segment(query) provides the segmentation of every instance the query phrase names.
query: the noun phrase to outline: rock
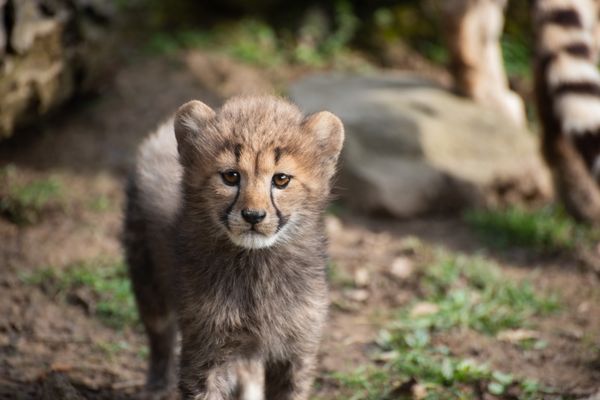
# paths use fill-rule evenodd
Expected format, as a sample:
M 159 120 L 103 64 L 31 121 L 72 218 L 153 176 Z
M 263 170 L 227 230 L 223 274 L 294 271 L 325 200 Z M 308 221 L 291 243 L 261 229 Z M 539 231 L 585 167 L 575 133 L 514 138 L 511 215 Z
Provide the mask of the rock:
M 334 236 L 338 235 L 342 232 L 344 228 L 342 223 L 339 218 L 331 215 L 326 215 L 325 220 L 325 222 L 326 230 L 329 236 Z
M 356 287 L 363 288 L 368 287 L 370 283 L 370 275 L 369 271 L 365 268 L 358 268 L 354 273 L 354 283 Z
M 407 257 L 401 256 L 394 259 L 390 268 L 390 273 L 392 276 L 401 280 L 405 280 L 409 278 L 413 274 L 414 270 L 414 266 L 412 260 Z
M 549 175 L 541 159 L 535 137 L 527 131 L 517 127 L 497 113 L 451 93 L 430 81 L 413 74 L 403 73 L 383 73 L 376 76 L 362 76 L 339 74 L 325 74 L 309 76 L 290 86 L 290 98 L 308 113 L 324 109 L 335 113 L 343 120 L 346 130 L 346 137 L 338 180 L 338 195 L 352 207 L 366 212 L 389 214 L 399 217 L 407 217 L 439 211 L 449 211 L 499 201 L 498 196 L 511 195 L 514 202 L 516 191 L 525 200 L 548 197 L 551 193 Z
M 75 95 L 91 88 L 98 80 L 108 61 L 107 53 L 110 36 L 107 23 L 111 17 L 109 7 L 89 0 L 0 0 L 0 110 L 0 140 L 12 135 L 16 127 L 37 121 Z M 12 21 L 11 25 L 5 22 Z
M 580 303 L 577 308 L 577 312 L 581 314 L 587 314 L 591 308 L 591 306 L 590 302 L 586 301 Z

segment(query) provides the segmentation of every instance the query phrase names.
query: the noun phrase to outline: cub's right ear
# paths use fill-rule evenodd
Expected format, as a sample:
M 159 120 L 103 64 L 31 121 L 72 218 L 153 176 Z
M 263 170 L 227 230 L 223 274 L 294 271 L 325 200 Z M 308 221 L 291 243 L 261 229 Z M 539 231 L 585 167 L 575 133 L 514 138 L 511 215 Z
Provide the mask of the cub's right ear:
M 180 161 L 184 166 L 190 165 L 193 160 L 194 154 L 198 152 L 202 147 L 206 147 L 210 143 L 203 143 L 207 138 L 203 137 L 203 131 L 209 122 L 215 117 L 216 113 L 207 105 L 197 100 L 193 100 L 182 105 L 176 113 L 174 121 L 174 129 L 177 142 Z

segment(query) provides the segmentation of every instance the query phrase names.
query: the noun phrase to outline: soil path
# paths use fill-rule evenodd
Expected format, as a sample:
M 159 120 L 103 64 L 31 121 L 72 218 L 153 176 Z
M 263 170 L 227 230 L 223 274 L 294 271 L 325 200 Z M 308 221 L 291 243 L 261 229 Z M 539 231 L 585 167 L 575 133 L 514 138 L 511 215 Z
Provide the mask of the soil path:
M 143 383 L 145 363 L 143 334 L 135 329 L 118 330 L 107 327 L 91 314 L 81 296 L 65 300 L 45 291 L 43 285 L 33 286 L 24 282 L 23 276 L 48 267 L 60 269 L 79 261 L 100 258 L 120 258 L 119 234 L 121 221 L 122 187 L 127 169 L 131 166 L 136 146 L 146 134 L 185 101 L 195 97 L 217 107 L 225 96 L 241 91 L 272 91 L 267 79 L 254 71 L 221 58 L 197 54 L 134 61 L 115 76 L 101 97 L 75 105 L 64 115 L 0 147 L 0 166 L 13 163 L 25 178 L 58 177 L 66 189 L 67 209 L 47 213 L 40 223 L 22 229 L 0 218 L 0 398 L 39 398 L 53 387 L 57 373 L 62 374 L 89 399 L 131 399 Z M 317 393 L 320 398 L 336 398 L 336 384 L 328 377 L 330 372 L 350 370 L 366 362 L 377 331 L 389 321 L 396 307 L 407 304 L 415 295 L 415 282 L 392 279 L 389 269 L 394 259 L 406 252 L 407 238 L 414 237 L 429 245 L 469 253 L 483 251 L 482 245 L 457 218 L 439 218 L 400 222 L 379 221 L 345 215 L 328 218 L 332 258 L 338 272 L 349 278 L 349 282 L 332 280 L 332 308 L 329 325 L 322 347 L 321 370 Z M 549 343 L 545 350 L 534 352 L 523 352 L 513 345 L 487 337 L 456 332 L 441 339 L 458 355 L 469 355 L 503 370 L 532 377 L 569 395 L 584 396 L 600 391 L 600 282 L 597 275 L 582 268 L 573 260 L 544 258 L 521 252 L 489 252 L 514 279 L 534 279 L 538 286 L 559 291 L 568 311 L 539 322 L 543 338 Z M 108 204 L 100 210 L 89 205 L 102 198 Z

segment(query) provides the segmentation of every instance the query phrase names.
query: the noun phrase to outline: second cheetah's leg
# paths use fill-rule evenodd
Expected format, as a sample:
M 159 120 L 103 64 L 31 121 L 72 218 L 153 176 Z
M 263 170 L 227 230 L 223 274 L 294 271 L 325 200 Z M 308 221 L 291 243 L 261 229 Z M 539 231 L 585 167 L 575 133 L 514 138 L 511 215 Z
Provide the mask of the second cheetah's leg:
M 522 99 L 509 89 L 508 79 L 503 64 L 500 42 L 504 21 L 504 11 L 507 0 L 442 0 L 446 35 L 451 58 L 451 68 L 455 81 L 456 89 L 462 94 L 469 97 L 482 104 L 500 110 L 517 125 L 521 126 L 525 125 L 525 111 Z

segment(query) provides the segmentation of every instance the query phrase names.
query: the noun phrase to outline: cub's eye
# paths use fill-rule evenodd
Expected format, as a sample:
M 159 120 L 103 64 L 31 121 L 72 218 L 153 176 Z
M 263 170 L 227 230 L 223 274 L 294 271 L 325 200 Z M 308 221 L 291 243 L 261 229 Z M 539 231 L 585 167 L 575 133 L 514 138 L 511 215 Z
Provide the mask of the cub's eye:
M 240 176 L 239 172 L 233 170 L 229 170 L 222 173 L 221 174 L 222 179 L 225 184 L 231 186 L 235 186 L 239 184 L 240 180 Z
M 272 181 L 275 187 L 279 189 L 283 189 L 287 187 L 292 177 L 290 175 L 279 173 L 281 174 L 275 174 L 273 177 Z

